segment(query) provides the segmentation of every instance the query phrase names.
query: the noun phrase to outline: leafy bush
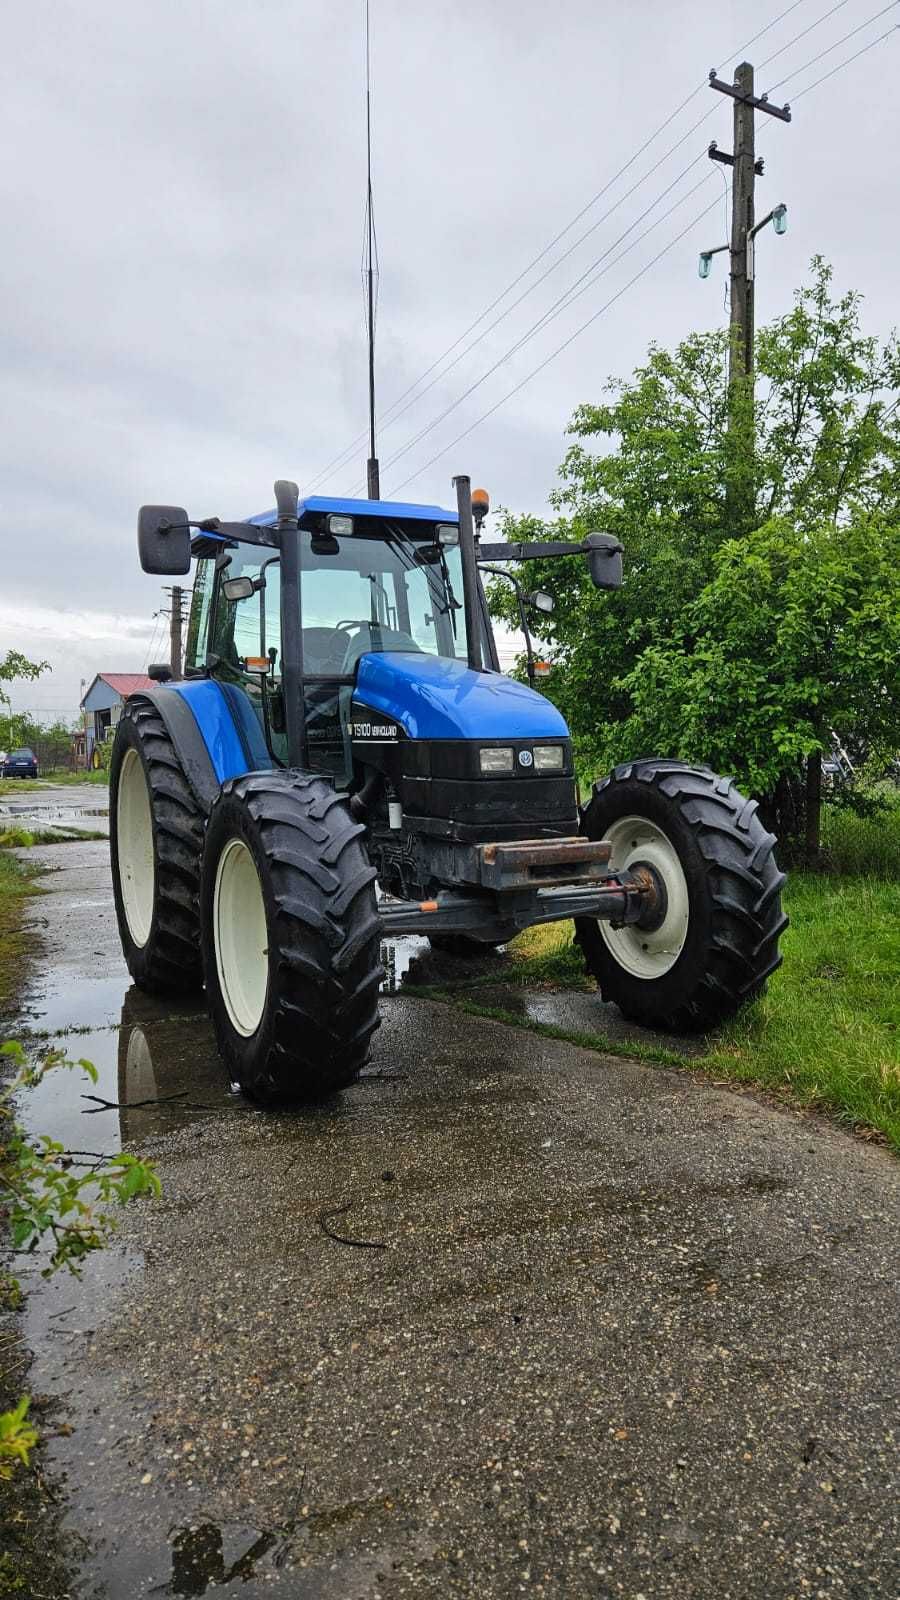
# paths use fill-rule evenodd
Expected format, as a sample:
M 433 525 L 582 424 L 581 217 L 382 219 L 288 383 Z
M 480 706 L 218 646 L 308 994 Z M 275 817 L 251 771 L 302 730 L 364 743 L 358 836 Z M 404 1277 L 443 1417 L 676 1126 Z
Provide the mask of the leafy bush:
M 14 1075 L 0 1090 L 0 1215 L 8 1224 L 14 1253 L 33 1255 L 46 1239 L 52 1246 L 41 1276 L 48 1277 L 63 1267 L 77 1275 L 84 1257 L 105 1246 L 116 1223 L 104 1207 L 113 1201 L 123 1204 L 141 1194 L 157 1195 L 161 1187 L 153 1165 L 126 1152 L 75 1166 L 75 1158 L 58 1142 L 44 1135 L 30 1140 L 16 1123 L 11 1108 L 15 1094 L 40 1082 L 51 1070 L 80 1069 L 95 1083 L 97 1071 L 88 1060 L 71 1061 L 62 1050 L 49 1049 L 36 1065 L 29 1064 L 21 1044 L 12 1041 L 0 1047 L 0 1054 L 13 1063 Z M 27 1419 L 29 1398 L 22 1395 L 14 1409 L 0 1413 L 0 1477 L 9 1477 L 17 1464 L 27 1464 L 29 1451 L 37 1441 L 37 1434 Z

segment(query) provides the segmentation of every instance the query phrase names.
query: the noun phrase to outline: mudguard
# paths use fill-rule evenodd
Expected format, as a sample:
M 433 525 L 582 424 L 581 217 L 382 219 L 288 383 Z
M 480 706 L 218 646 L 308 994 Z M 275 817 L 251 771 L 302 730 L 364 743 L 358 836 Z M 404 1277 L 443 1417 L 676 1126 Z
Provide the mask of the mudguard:
M 251 705 L 238 686 L 202 679 L 162 685 L 140 692 L 140 697 L 150 701 L 162 717 L 193 795 L 204 811 L 208 815 L 224 781 L 252 770 L 270 769 L 273 764 Z

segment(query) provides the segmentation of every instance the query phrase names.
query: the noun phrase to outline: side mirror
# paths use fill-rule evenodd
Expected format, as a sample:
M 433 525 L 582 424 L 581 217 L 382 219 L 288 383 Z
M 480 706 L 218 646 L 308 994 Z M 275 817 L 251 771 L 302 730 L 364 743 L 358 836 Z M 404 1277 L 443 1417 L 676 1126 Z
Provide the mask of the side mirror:
M 440 564 L 442 557 L 442 548 L 438 543 L 428 545 L 420 545 L 415 548 L 414 557 L 415 563 L 420 566 L 432 566 Z
M 182 507 L 164 506 L 142 506 L 138 515 L 138 547 L 142 569 L 148 573 L 164 575 L 183 575 L 189 573 L 191 564 L 190 533 L 187 513 Z
M 251 597 L 258 587 L 264 587 L 264 581 L 255 580 L 248 576 L 239 576 L 235 578 L 223 580 L 222 589 L 224 598 L 229 602 L 234 603 Z
M 539 611 L 548 614 L 552 613 L 555 608 L 555 601 L 551 595 L 542 591 L 534 591 L 526 596 L 526 604 Z
M 582 549 L 587 555 L 591 580 L 596 587 L 606 590 L 613 590 L 621 587 L 623 580 L 622 556 L 624 547 L 615 536 L 601 533 L 592 533 L 587 535 L 582 544 Z

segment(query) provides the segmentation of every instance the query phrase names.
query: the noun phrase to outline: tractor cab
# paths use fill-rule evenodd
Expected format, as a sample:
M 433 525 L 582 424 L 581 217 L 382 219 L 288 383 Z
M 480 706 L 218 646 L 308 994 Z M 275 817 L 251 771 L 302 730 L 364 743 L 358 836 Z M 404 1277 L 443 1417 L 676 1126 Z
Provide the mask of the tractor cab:
M 351 797 L 370 829 L 381 882 L 398 893 L 423 895 L 435 887 L 424 841 L 437 838 L 459 844 L 572 835 L 577 829 L 576 791 L 567 726 L 550 701 L 500 673 L 483 588 L 477 572 L 473 605 L 467 606 L 458 511 L 399 503 L 314 498 L 298 504 L 296 690 L 285 672 L 283 554 L 203 531 L 191 543 L 197 562 L 186 671 L 221 686 L 251 768 L 291 766 L 287 695 L 300 698 L 306 770 L 323 775 Z M 260 532 L 277 527 L 276 512 L 251 519 Z
M 371 655 L 403 657 L 407 673 L 418 664 L 425 675 L 431 662 L 467 664 L 470 656 L 463 590 L 457 513 L 435 507 L 318 497 L 300 503 L 298 550 L 299 676 L 309 769 L 331 776 L 341 788 L 354 789 L 354 727 L 372 719 L 353 701 L 363 665 Z M 244 696 L 257 725 L 250 729 L 244 708 L 241 720 L 253 738 L 255 762 L 290 765 L 283 666 L 281 558 L 277 552 L 202 533 L 191 542 L 197 562 L 186 659 L 187 675 L 208 676 Z M 480 594 L 474 644 L 480 663 L 495 671 L 496 660 L 486 607 Z M 277 516 L 273 512 L 251 520 L 260 530 L 274 526 Z

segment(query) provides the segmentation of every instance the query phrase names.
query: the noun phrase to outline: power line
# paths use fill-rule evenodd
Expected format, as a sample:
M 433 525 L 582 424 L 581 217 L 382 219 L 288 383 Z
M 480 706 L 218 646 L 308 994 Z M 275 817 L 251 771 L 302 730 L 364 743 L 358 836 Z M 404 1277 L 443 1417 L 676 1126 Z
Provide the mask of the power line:
M 382 423 L 385 427 L 390 420 L 396 418 L 397 409 L 406 398 L 424 382 L 442 363 L 503 301 L 577 224 L 632 166 L 635 162 L 688 105 L 705 86 L 705 82 L 692 91 L 618 171 L 593 196 L 538 254 L 474 320 L 454 342 L 387 409 L 383 415 Z M 332 471 L 344 463 L 346 457 L 352 454 L 365 439 L 366 435 L 362 434 L 315 476 L 307 487 L 307 492 Z M 665 159 L 665 155 L 640 182 L 645 182 Z M 705 120 L 710 113 L 705 113 L 701 121 Z
M 499 400 L 443 448 L 394 488 L 393 493 L 397 493 L 427 470 L 489 418 L 519 392 L 567 348 L 620 298 L 689 232 L 691 228 L 719 203 L 717 197 L 608 301 L 547 357 Z M 794 96 L 794 100 L 816 88 L 895 32 L 898 28 L 892 27 Z
M 713 174 L 709 169 L 698 184 L 681 197 L 611 261 L 599 270 L 594 271 L 627 236 L 631 229 L 644 219 L 689 170 L 706 157 L 704 152 L 688 165 L 629 228 L 603 252 L 536 322 L 494 363 L 442 412 L 387 461 L 386 467 L 392 466 L 448 416 L 484 382 L 587 290 L 593 287 L 597 281 L 700 188 Z
M 830 9 L 761 62 L 755 69 L 759 71 L 829 19 L 833 15 L 847 4 L 849 0 L 839 0 Z
M 845 67 L 850 65 L 870 50 L 898 31 L 898 25 L 894 25 L 882 34 L 833 68 L 811 84 L 807 85 L 793 96 L 794 102 L 825 82 Z
M 846 34 L 801 66 L 796 68 L 781 80 L 770 86 L 768 93 L 772 93 L 790 79 L 803 72 L 820 61 L 827 55 L 838 48 L 888 12 L 896 7 L 900 0 L 891 0 L 891 3 Z
M 601 307 L 505 395 L 446 446 L 439 451 L 394 489 L 395 494 L 452 449 L 519 392 L 566 349 L 672 249 L 697 223 L 719 204 L 719 195 L 699 213 Z
M 506 287 L 469 325 L 463 332 L 383 413 L 383 426 L 396 417 L 399 407 L 459 346 L 506 298 L 615 184 L 707 85 L 705 80 L 689 93 L 629 159 Z M 307 494 L 342 465 L 367 438 L 364 432 L 311 478 L 305 488 Z M 726 59 L 740 54 L 796 10 L 806 0 L 794 0 Z M 646 178 L 653 176 L 654 167 Z
M 732 60 L 741 55 L 788 15 L 798 8 L 800 4 L 806 3 L 806 0 L 794 0 L 794 3 L 790 5 L 774 19 L 730 55 L 727 59 Z
M 162 620 L 163 612 L 157 611 L 154 615 L 156 625 L 152 634 L 146 660 L 147 666 L 156 658 L 155 653 L 161 640 L 162 632 L 165 626 Z
M 390 427 L 413 406 L 418 404 L 433 387 L 442 380 L 495 329 L 537 288 L 554 272 L 628 199 L 680 148 L 715 111 L 717 107 L 712 107 L 673 145 L 659 159 L 649 171 L 618 199 L 531 284 L 439 372 L 421 389 L 396 410 L 392 419 L 382 422 L 382 432 Z M 697 157 L 687 166 L 653 204 L 657 203 L 701 157 Z M 352 448 L 344 453 L 338 465 L 346 465 L 356 452 Z M 646 210 L 630 226 L 626 233 L 647 215 Z M 616 240 L 610 249 L 615 248 Z

